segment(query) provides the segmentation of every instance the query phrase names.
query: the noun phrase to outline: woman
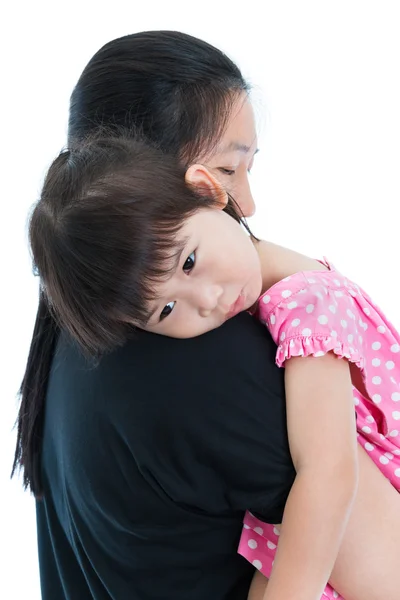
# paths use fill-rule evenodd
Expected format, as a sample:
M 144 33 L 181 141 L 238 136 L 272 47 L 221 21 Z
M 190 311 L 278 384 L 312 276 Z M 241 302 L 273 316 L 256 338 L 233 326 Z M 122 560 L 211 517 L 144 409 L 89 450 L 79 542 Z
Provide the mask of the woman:
M 54 321 L 41 299 L 23 386 L 16 463 L 23 465 L 25 482 L 37 497 L 37 520 L 42 594 L 44 599 L 200 598 L 245 600 L 254 570 L 237 552 L 245 508 L 278 523 L 295 474 L 286 437 L 283 376 L 273 364 L 275 348 L 269 336 L 249 315 L 241 315 L 211 334 L 182 342 L 139 332 L 114 352 L 103 357 L 97 366 L 87 362 Z M 190 36 L 172 32 L 151 32 L 132 35 L 107 44 L 88 63 L 70 99 L 69 140 L 78 140 L 100 126 L 139 127 L 151 140 L 189 165 L 201 156 L 238 202 L 246 216 L 255 211 L 248 180 L 257 142 L 252 110 L 246 99 L 248 88 L 236 66 L 222 52 Z
M 33 435 L 41 436 L 40 429 L 24 431 L 24 418 L 32 402 L 21 408 L 20 431 L 21 447 L 26 480 L 37 495 L 44 489 L 44 502 L 38 505 L 38 522 L 45 530 L 40 538 L 42 573 L 50 597 L 75 597 L 201 597 L 242 598 L 248 585 L 243 571 L 232 574 L 232 546 L 237 518 L 246 506 L 266 521 L 279 523 L 293 474 L 282 424 L 282 387 L 273 369 L 264 361 L 271 356 L 270 347 L 259 348 L 256 335 L 252 341 L 263 354 L 259 370 L 259 357 L 251 353 L 252 368 L 243 370 L 243 350 L 230 356 L 232 348 L 218 344 L 216 355 L 212 333 L 196 340 L 200 353 L 196 357 L 194 344 L 180 342 L 175 348 L 163 339 L 158 361 L 155 338 L 142 334 L 91 370 L 63 333 L 58 341 L 47 392 L 43 450 L 43 477 L 28 468 Z M 189 139 L 182 135 L 183 145 L 175 154 L 188 165 L 196 158 L 218 172 L 240 173 L 240 160 L 235 168 L 227 168 L 225 148 L 234 148 L 248 157 L 244 164 L 248 170 L 255 147 L 255 132 L 243 85 L 234 85 L 232 75 L 224 81 L 230 102 L 218 106 L 217 94 L 211 92 L 216 122 L 209 132 L 218 131 L 218 136 L 207 149 L 197 143 L 195 155 Z M 368 511 L 364 503 L 356 509 L 334 573 L 338 589 L 349 591 L 348 598 L 361 597 L 360 579 L 343 572 L 342 564 L 352 544 L 359 542 Z M 268 372 L 275 380 L 270 404 L 266 395 L 261 400 L 269 411 L 251 400 L 258 387 L 253 385 L 255 373 Z M 388 496 L 387 507 L 391 507 L 390 493 L 360 457 L 362 487 L 368 479 L 368 495 L 373 497 L 375 487 Z M 229 359 L 221 387 L 217 380 L 209 408 L 204 375 L 210 380 L 221 374 L 221 355 Z M 251 383 L 250 396 L 242 398 L 236 384 L 237 373 Z M 105 348 L 125 340 L 127 331 L 114 331 L 115 339 L 104 339 Z M 192 397 L 186 399 L 183 386 L 195 385 Z M 169 146 L 150 129 L 151 136 L 166 150 Z M 195 183 L 196 170 L 189 167 L 186 174 Z M 368 565 L 368 556 L 360 553 L 360 566 Z M 247 343 L 249 338 L 237 329 L 238 339 Z M 174 133 L 182 122 L 188 130 L 184 118 L 178 119 Z M 136 396 L 145 386 L 146 399 Z M 140 103 L 134 104 L 136 117 L 140 112 Z M 152 374 L 152 366 L 157 367 L 157 382 Z M 252 139 L 246 140 L 246 132 L 252 132 Z M 379 578 L 379 593 L 385 592 Z M 185 96 L 194 104 L 190 91 Z M 207 91 L 214 90 L 208 79 Z M 220 114 L 227 115 L 221 126 Z M 253 326 L 246 322 L 246 333 Z M 201 378 L 196 378 L 201 363 Z M 127 381 L 126 372 L 134 370 Z M 214 116 L 210 107 L 206 115 Z M 151 575 L 157 569 L 157 580 Z M 92 309 L 97 314 L 94 298 Z

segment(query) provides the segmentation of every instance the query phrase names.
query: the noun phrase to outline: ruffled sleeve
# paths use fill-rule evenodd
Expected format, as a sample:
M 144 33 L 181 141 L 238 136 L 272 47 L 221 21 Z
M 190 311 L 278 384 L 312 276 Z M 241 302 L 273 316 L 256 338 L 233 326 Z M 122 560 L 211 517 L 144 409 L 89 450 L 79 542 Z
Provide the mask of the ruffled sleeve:
M 301 356 L 322 356 L 331 351 L 341 358 L 345 358 L 357 364 L 360 369 L 364 368 L 363 334 L 365 323 L 358 317 L 352 290 L 339 276 L 333 278 L 332 273 L 317 272 L 311 274 L 299 273 L 278 283 L 259 299 L 258 316 L 267 326 L 277 346 L 276 363 L 282 367 L 288 358 Z

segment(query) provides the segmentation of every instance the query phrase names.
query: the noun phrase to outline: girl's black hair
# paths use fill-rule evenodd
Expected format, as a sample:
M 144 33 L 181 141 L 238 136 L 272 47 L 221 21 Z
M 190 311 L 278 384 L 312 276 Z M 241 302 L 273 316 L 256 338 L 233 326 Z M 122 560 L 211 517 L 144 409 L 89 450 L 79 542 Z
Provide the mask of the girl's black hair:
M 126 341 L 133 324 L 143 328 L 151 315 L 152 302 L 156 299 L 155 284 L 168 278 L 174 270 L 186 240 L 178 235 L 185 220 L 199 210 L 216 206 L 218 197 L 205 190 L 188 186 L 185 181 L 185 171 L 175 158 L 142 141 L 121 137 L 108 137 L 85 141 L 75 149 L 63 151 L 51 165 L 44 183 L 40 199 L 34 208 L 30 221 L 29 236 L 35 271 L 39 274 L 43 294 L 56 322 L 78 342 L 85 353 L 96 358 L 122 344 Z M 230 198 L 225 210 L 240 223 L 241 218 Z

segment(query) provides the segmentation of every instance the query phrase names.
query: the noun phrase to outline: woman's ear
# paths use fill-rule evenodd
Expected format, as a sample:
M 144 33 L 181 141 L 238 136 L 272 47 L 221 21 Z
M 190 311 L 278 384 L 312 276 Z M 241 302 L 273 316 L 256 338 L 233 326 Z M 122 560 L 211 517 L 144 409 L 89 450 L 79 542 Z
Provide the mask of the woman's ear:
M 195 188 L 198 193 L 206 195 L 212 195 L 217 200 L 217 207 L 222 209 L 225 208 L 228 202 L 228 195 L 227 193 L 221 184 L 210 172 L 207 168 L 200 164 L 192 164 L 187 170 L 185 174 L 185 179 L 186 183 Z

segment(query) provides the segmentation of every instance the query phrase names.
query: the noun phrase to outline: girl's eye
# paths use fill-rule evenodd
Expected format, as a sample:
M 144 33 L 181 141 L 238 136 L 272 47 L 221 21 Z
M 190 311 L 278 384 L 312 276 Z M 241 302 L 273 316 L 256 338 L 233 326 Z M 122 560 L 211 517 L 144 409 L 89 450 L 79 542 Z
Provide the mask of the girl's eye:
M 161 321 L 167 317 L 172 311 L 175 305 L 175 301 L 171 301 L 164 307 L 160 314 L 160 321 Z
M 188 257 L 185 262 L 182 268 L 185 273 L 188 273 L 194 268 L 196 259 L 195 252 L 192 252 Z
M 220 168 L 220 171 L 225 174 L 229 176 L 231 176 L 235 174 L 235 170 L 231 169 L 224 168 Z

